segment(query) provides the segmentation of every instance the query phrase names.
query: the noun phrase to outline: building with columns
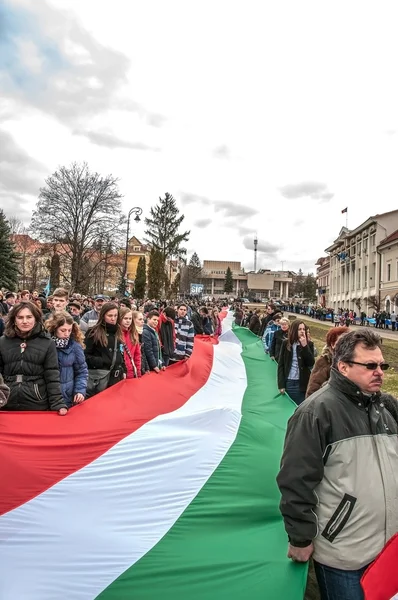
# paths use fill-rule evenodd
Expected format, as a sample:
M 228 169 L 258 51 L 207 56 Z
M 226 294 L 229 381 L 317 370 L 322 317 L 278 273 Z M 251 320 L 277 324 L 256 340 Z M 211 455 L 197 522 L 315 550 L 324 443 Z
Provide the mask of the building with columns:
M 325 250 L 330 258 L 329 295 L 329 306 L 335 310 L 342 309 L 362 310 L 369 313 L 381 299 L 380 295 L 382 278 L 382 255 L 379 250 L 384 241 L 398 229 L 398 210 L 396 210 L 370 217 L 352 231 L 343 226 L 335 242 Z
M 247 275 L 248 279 L 247 286 L 251 295 L 259 299 L 278 299 L 285 300 L 289 299 L 289 286 L 293 281 L 293 274 L 288 271 L 281 271 L 261 270 L 256 273 L 250 271 Z
M 238 297 L 247 294 L 247 275 L 242 267 L 240 262 L 232 261 L 204 260 L 201 275 L 201 280 L 204 285 L 204 294 L 216 297 L 219 296 L 225 296 L 224 288 L 226 272 L 229 266 L 232 272 L 233 284 L 233 290 L 232 295 Z
M 381 258 L 381 271 L 380 294 L 380 307 L 388 312 L 398 312 L 398 229 L 380 243 L 378 248 Z
M 330 268 L 330 256 L 320 257 L 316 263 L 317 268 L 316 272 L 317 294 L 317 303 L 323 307 L 329 308 L 329 290 Z
M 201 275 L 201 281 L 204 285 L 204 294 L 216 297 L 225 295 L 224 286 L 226 273 L 228 266 L 231 270 L 233 279 L 233 291 L 231 294 L 236 297 L 244 297 L 249 295 L 258 299 L 282 299 L 287 300 L 289 297 L 289 285 L 293 280 L 292 273 L 288 271 L 281 271 L 261 270 L 256 273 L 252 272 L 246 273 L 242 267 L 240 262 L 232 261 L 222 261 L 204 260 Z

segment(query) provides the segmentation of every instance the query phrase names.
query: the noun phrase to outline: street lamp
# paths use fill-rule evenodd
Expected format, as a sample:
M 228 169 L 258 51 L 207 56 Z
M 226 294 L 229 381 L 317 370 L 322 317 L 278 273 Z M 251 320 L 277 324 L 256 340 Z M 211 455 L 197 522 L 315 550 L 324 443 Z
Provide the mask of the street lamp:
M 134 219 L 136 223 L 140 222 L 140 216 L 142 215 L 143 209 L 139 207 L 134 207 L 129 211 L 127 219 L 127 231 L 125 251 L 125 261 L 124 268 L 125 284 L 127 287 L 127 271 L 128 255 L 129 233 L 129 228 L 131 215 L 134 213 L 136 215 Z

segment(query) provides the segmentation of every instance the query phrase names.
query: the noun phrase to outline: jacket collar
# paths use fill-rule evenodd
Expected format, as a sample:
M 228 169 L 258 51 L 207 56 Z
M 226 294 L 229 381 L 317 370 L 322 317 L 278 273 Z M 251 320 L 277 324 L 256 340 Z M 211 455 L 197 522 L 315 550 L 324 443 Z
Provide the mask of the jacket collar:
M 330 373 L 330 378 L 329 383 L 331 387 L 336 389 L 341 392 L 351 400 L 356 403 L 361 402 L 365 407 L 371 402 L 380 401 L 381 392 L 378 392 L 372 395 L 364 394 L 356 384 L 348 378 L 344 376 L 336 369 L 333 366 Z

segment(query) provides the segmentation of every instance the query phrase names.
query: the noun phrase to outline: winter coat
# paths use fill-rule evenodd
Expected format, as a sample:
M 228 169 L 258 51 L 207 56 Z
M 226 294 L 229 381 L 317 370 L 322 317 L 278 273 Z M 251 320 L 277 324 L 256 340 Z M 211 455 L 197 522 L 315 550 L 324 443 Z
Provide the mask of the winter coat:
M 306 546 L 313 540 L 315 560 L 329 567 L 346 570 L 357 570 L 371 563 L 389 539 L 398 529 L 397 497 L 398 493 L 398 424 L 387 406 L 391 398 L 379 392 L 370 396 L 363 393 L 355 383 L 332 367 L 329 382 L 312 395 L 298 407 L 288 424 L 280 472 L 277 478 L 282 497 L 280 507 L 290 541 L 295 546 Z
M 150 370 L 149 364 L 145 354 L 144 347 L 143 339 L 143 335 L 141 332 L 139 335 L 139 341 L 141 353 L 141 375 L 145 375 L 144 374 L 149 372 Z
M 212 319 L 208 316 L 203 314 L 202 319 L 202 323 L 203 331 L 205 335 L 213 335 L 213 326 Z
M 222 326 L 221 319 L 217 314 L 217 316 L 213 318 L 214 331 L 214 335 L 216 336 L 220 336 L 222 333 Z
M 3 376 L 5 383 L 11 388 L 8 403 L 2 410 L 29 411 L 38 411 L 57 410 L 67 407 L 61 393 L 59 368 L 56 347 L 49 333 L 45 332 L 41 323 L 37 323 L 27 338 L 3 336 L 0 340 L 0 372 Z M 21 343 L 26 343 L 25 349 L 21 353 Z
M 60 372 L 61 392 L 65 402 L 69 409 L 73 404 L 73 399 L 76 394 L 86 395 L 87 382 L 88 376 L 88 370 L 83 349 L 79 343 L 72 339 L 70 339 L 68 346 L 64 348 L 57 348 L 58 361 Z
M 302 347 L 300 343 L 297 346 L 297 356 L 299 368 L 299 381 L 300 391 L 305 393 L 306 391 L 311 372 L 310 370 L 315 361 L 314 356 L 314 346 L 312 341 L 309 341 L 306 346 Z M 293 355 L 293 349 L 287 349 L 287 340 L 284 340 L 281 347 L 278 364 L 278 389 L 286 389 L 286 384 L 292 363 Z
M 263 344 L 265 352 L 269 354 L 271 344 L 275 333 L 280 329 L 280 326 L 276 324 L 272 321 L 270 321 L 267 326 L 263 336 L 262 339 Z
M 0 317 L 0 338 L 3 335 L 5 327 L 4 321 L 2 317 Z
M 141 347 L 139 343 L 135 344 L 133 342 L 129 331 L 123 331 L 124 347 L 124 361 L 126 366 L 127 372 L 127 379 L 133 379 L 131 378 L 141 377 Z
M 196 311 L 192 311 L 190 319 L 194 328 L 194 335 L 203 335 L 204 333 L 202 320 L 200 316 Z
M 254 334 L 259 335 L 260 330 L 261 326 L 260 320 L 258 316 L 259 315 L 254 314 L 251 318 L 249 324 L 249 328 Z
M 193 351 L 195 330 L 192 322 L 188 319 L 184 317 L 177 317 L 175 322 L 176 338 L 176 345 L 175 352 L 173 358 L 175 360 L 182 360 L 191 356 Z
M 288 331 L 283 331 L 282 329 L 278 329 L 274 334 L 272 338 L 269 351 L 270 357 L 275 359 L 278 363 L 281 348 L 283 340 L 287 339 Z
M 159 339 L 156 331 L 152 328 L 146 324 L 144 324 L 143 332 L 143 336 L 144 350 L 150 369 L 153 370 L 158 367 L 159 368 L 163 365 L 161 350 Z
M 274 312 L 263 317 L 261 321 L 261 326 L 259 334 L 261 338 L 263 336 L 266 328 L 268 324 L 271 320 L 274 320 L 276 314 L 280 314 L 280 311 L 274 311 Z
M 329 379 L 332 365 L 333 357 L 333 353 L 331 347 L 325 346 L 320 357 L 316 361 L 311 373 L 308 385 L 306 394 L 306 398 L 308 397 L 322 387 Z
M 112 363 L 116 333 L 117 329 L 115 325 L 106 324 L 107 344 L 105 347 L 95 341 L 91 334 L 93 329 L 88 330 L 86 335 L 85 342 L 86 345 L 85 354 L 87 365 L 89 369 L 99 369 L 110 370 Z M 126 367 L 124 361 L 124 356 L 123 345 L 117 338 L 116 343 L 116 359 L 109 381 L 109 387 L 122 380 L 126 371 Z
M 175 327 L 174 320 L 167 316 L 163 313 L 161 313 L 160 316 L 157 330 L 159 337 L 160 342 L 163 356 L 172 357 L 174 353 L 175 347 Z
M 2 377 L 0 374 L 0 407 L 4 407 L 7 403 L 10 392 L 10 390 L 8 386 L 4 384 L 4 382 Z
M 99 317 L 99 313 L 94 309 L 85 312 L 83 316 L 81 317 L 79 325 L 80 325 L 81 330 L 85 333 L 97 323 Z
M 235 325 L 240 326 L 244 325 L 243 324 L 243 318 L 244 316 L 242 311 L 240 310 L 236 310 L 234 314 L 234 321 Z

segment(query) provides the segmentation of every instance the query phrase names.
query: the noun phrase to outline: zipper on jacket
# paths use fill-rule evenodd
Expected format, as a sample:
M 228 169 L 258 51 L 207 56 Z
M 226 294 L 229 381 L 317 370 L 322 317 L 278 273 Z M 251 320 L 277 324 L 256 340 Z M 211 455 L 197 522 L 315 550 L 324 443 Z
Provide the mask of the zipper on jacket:
M 342 530 L 346 524 L 354 508 L 355 504 L 357 500 L 355 497 L 345 494 L 342 500 L 334 513 L 324 529 L 321 535 L 329 541 L 333 542 L 337 536 Z

